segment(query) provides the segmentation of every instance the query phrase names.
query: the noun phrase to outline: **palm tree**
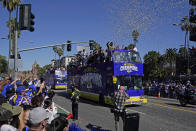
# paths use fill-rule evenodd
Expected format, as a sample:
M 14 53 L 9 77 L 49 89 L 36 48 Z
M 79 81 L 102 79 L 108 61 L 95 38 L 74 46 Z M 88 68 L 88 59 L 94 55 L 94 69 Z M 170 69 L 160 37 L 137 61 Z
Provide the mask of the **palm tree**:
M 3 7 L 4 7 L 5 9 L 6 7 L 9 12 L 9 21 L 8 24 L 11 20 L 11 12 L 16 9 L 19 4 L 21 1 L 22 0 L 1 0 L 2 2 Z M 8 34 L 9 42 L 9 51 L 8 64 L 9 66 L 9 58 L 11 54 L 11 28 L 9 25 L 9 36 Z M 9 67 L 8 70 L 9 72 Z
M 186 44 L 188 40 L 188 31 L 191 30 L 192 25 L 191 27 L 191 25 L 193 24 L 189 23 L 189 19 L 188 16 L 184 16 L 186 17 L 182 18 L 180 25 L 181 25 L 181 29 L 182 31 L 186 31 L 185 34 L 185 50 L 186 48 Z M 186 53 L 185 56 L 187 55 Z
M 138 41 L 139 33 L 137 30 L 133 30 L 132 35 L 134 43 L 135 45 Z
M 129 50 L 133 50 L 135 46 L 135 44 L 129 44 L 127 48 Z
M 13 44 L 12 45 L 12 53 L 14 56 L 15 52 L 15 28 L 16 22 L 16 18 L 12 18 L 11 21 L 10 20 L 7 24 L 7 26 L 11 28 L 11 31 L 9 36 L 7 37 L 11 37 L 8 39 L 11 39 Z M 21 33 L 19 30 L 18 33 L 18 37 L 19 39 Z M 18 24 L 18 23 L 17 22 L 17 24 Z
M 59 56 L 59 61 L 60 59 L 60 58 L 63 54 L 63 49 L 59 48 L 57 51 L 57 53 Z
M 63 55 L 63 49 L 59 48 L 58 50 L 57 48 L 57 53 L 59 57 L 59 69 L 61 65 L 60 57 Z
M 63 52 L 63 56 L 64 56 L 65 44 L 62 44 L 61 47 Z
M 53 49 L 53 50 L 55 54 L 55 61 L 56 59 L 57 47 L 58 46 L 54 46 Z
M 168 48 L 170 49 L 166 49 L 165 58 L 166 62 L 169 63 L 171 72 L 172 75 L 175 71 L 174 67 L 176 60 L 177 54 L 178 56 L 177 49 L 175 48 Z

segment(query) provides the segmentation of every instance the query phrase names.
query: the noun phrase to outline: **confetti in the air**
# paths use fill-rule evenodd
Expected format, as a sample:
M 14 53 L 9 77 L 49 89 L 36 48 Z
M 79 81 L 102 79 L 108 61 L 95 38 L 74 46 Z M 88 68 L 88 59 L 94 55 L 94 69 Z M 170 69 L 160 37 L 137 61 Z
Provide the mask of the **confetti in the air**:
M 111 0 L 111 4 L 107 6 L 107 10 L 108 10 L 111 17 L 112 18 L 110 18 L 113 24 L 114 36 L 114 38 L 116 42 L 121 41 L 126 41 L 128 37 L 129 38 L 131 42 L 132 34 L 132 30 L 137 29 L 142 36 L 146 33 L 147 33 L 157 27 L 155 26 L 162 23 L 172 23 L 180 21 L 182 18 L 184 14 L 182 13 L 184 9 L 188 7 L 189 5 L 189 1 L 187 0 Z M 173 21 L 171 21 L 175 19 L 179 21 Z

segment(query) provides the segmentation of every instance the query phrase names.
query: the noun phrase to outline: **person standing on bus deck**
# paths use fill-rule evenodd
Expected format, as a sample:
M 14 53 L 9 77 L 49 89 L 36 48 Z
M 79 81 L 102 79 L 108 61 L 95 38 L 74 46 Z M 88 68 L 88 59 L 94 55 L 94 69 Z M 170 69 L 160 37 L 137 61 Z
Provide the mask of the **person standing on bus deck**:
M 129 99 L 129 95 L 125 92 L 124 86 L 120 86 L 117 92 L 115 92 L 113 100 L 114 104 L 114 113 L 115 123 L 115 127 L 116 131 L 119 131 L 119 118 L 121 115 L 121 117 L 123 121 L 123 125 L 124 125 L 125 115 L 125 100 L 128 99 Z
M 76 88 L 78 87 L 74 87 L 72 93 L 71 99 L 72 103 L 72 108 L 73 118 L 74 122 L 76 120 L 78 120 L 78 105 L 79 101 L 80 91 Z

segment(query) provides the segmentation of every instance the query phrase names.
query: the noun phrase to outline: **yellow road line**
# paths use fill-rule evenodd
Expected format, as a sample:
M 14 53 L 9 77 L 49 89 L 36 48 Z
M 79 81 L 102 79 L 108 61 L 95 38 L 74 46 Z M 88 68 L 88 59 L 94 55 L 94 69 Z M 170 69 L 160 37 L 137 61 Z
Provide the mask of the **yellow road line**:
M 147 102 L 150 104 L 162 107 L 171 109 L 176 110 L 187 112 L 194 113 L 196 114 L 196 111 L 186 110 L 172 107 L 168 106 L 165 106 L 163 105 L 150 102 Z
M 180 102 L 172 102 L 168 100 L 163 100 L 151 98 L 150 100 L 157 101 L 161 101 L 168 102 L 172 104 L 180 104 Z M 188 106 L 192 106 L 196 107 L 196 105 L 187 104 Z

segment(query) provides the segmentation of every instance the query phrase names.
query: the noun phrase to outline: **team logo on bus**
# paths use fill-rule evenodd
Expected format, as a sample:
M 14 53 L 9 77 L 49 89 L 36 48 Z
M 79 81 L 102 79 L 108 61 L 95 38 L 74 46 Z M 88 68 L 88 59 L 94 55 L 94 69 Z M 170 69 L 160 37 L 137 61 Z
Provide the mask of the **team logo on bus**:
M 127 71 L 129 73 L 133 71 L 138 71 L 138 67 L 133 64 L 125 64 L 122 66 L 120 66 L 120 71 Z

